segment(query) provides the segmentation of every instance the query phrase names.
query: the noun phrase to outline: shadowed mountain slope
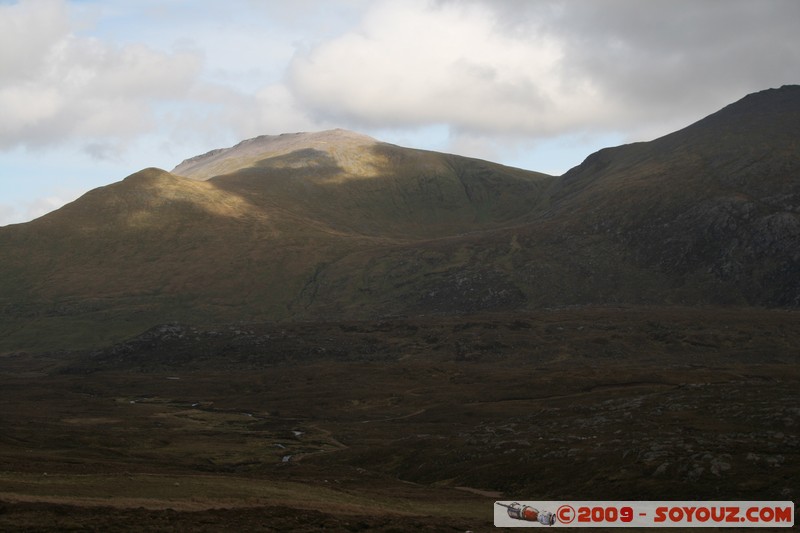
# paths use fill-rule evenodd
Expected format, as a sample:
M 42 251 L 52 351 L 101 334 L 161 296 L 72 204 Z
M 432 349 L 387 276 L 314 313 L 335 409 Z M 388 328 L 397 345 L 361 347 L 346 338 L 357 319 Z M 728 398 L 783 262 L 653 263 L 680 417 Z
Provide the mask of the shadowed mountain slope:
M 260 137 L 186 161 L 174 169 L 173 173 L 195 179 L 205 179 L 220 189 L 241 196 L 264 210 L 278 209 L 326 225 L 332 230 L 348 234 L 403 239 L 434 238 L 494 227 L 528 216 L 545 197 L 544 191 L 555 179 L 546 175 L 467 158 L 394 146 L 346 130 L 333 130 L 316 133 Z
M 607 235 L 626 249 L 635 263 L 647 269 L 656 269 L 689 286 L 710 289 L 716 302 L 790 306 L 800 306 L 800 86 L 788 86 L 753 94 L 684 129 L 648 143 L 638 143 L 599 151 L 562 177 L 551 201 L 557 208 L 552 215 L 573 230 Z
M 790 86 L 751 95 L 685 129 L 653 141 L 600 150 L 560 178 L 463 157 L 398 147 L 344 130 L 260 137 L 184 161 L 170 173 L 148 168 L 112 185 L 93 190 L 76 201 L 33 222 L 0 228 L 0 310 L 3 326 L 0 351 L 94 345 L 118 339 L 168 321 L 203 322 L 369 318 L 381 315 L 439 313 L 456 314 L 568 305 L 611 304 L 713 304 L 798 306 L 800 299 L 800 87 Z
M 65 342 L 83 344 L 105 342 L 158 323 L 175 320 L 202 322 L 280 319 L 314 317 L 316 280 L 325 267 L 357 252 L 385 256 L 385 249 L 471 232 L 481 231 L 524 219 L 543 198 L 554 177 L 471 159 L 392 146 L 341 130 L 317 134 L 300 134 L 268 139 L 266 145 L 286 145 L 284 137 L 292 140 L 289 152 L 261 146 L 255 159 L 242 151 L 266 140 L 262 137 L 179 166 L 176 172 L 189 165 L 203 174 L 209 156 L 217 166 L 221 159 L 228 172 L 211 178 L 183 177 L 157 169 L 145 169 L 117 183 L 96 189 L 61 209 L 29 223 L 0 229 L 1 309 L 12 340 L 3 348 Z M 362 297 L 357 293 L 343 300 L 344 308 Z

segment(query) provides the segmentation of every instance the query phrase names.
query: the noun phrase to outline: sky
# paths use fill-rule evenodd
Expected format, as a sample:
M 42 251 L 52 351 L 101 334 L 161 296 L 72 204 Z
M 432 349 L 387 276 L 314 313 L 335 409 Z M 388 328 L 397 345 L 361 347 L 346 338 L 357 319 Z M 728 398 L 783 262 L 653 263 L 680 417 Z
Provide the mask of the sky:
M 559 175 L 599 148 L 655 138 L 693 123 L 752 92 L 800 82 L 800 2 L 791 0 L 224 0 L 0 0 L 0 225 L 30 221 L 95 188 L 114 182 L 151 165 L 169 170 L 187 158 L 259 135 L 346 128 L 403 146 L 449 152 Z

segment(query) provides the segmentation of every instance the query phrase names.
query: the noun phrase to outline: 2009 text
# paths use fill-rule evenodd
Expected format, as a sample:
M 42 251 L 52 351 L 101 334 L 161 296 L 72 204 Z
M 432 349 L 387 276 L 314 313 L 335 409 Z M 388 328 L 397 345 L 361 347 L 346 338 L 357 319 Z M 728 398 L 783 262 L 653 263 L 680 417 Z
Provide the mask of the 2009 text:
M 496 502 L 495 525 L 502 527 L 530 527 L 535 524 L 559 527 L 710 527 L 730 526 L 743 527 L 794 527 L 794 503 L 790 501 L 524 501 L 517 501 L 510 504 Z

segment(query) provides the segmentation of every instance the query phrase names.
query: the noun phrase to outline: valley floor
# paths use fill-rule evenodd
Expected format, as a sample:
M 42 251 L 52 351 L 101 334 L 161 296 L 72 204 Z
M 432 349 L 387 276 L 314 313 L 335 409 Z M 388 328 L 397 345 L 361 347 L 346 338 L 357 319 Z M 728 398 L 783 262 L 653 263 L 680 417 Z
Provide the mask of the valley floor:
M 494 500 L 797 500 L 800 475 L 800 315 L 794 312 L 745 309 L 633 309 L 584 308 L 465 317 L 418 317 L 342 323 L 240 325 L 212 328 L 173 326 L 101 352 L 0 357 L 0 531 L 199 531 L 480 531 L 491 530 Z

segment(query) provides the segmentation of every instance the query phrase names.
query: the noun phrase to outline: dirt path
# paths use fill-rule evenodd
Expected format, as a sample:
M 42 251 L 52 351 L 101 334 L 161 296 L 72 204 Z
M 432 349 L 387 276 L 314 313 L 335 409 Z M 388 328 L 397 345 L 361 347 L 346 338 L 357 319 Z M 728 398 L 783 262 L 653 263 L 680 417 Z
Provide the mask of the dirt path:
M 506 398 L 502 399 L 470 402 L 463 405 L 482 405 L 507 402 L 530 402 L 580 397 L 616 390 L 627 390 L 635 388 L 645 388 L 650 389 L 654 388 L 665 389 L 674 389 L 680 387 L 680 385 L 661 383 L 632 382 L 628 383 L 609 385 L 596 385 L 587 390 L 573 393 L 535 397 Z M 663 390 L 655 391 L 651 390 L 648 394 L 658 394 Z
M 336 439 L 331 431 L 320 427 L 316 425 L 309 425 L 305 427 L 311 428 L 323 434 L 327 441 L 337 447 L 339 449 L 329 450 L 323 450 L 306 453 L 300 453 L 289 456 L 291 458 L 284 462 L 299 462 L 307 457 L 338 452 L 349 448 L 350 447 Z
M 382 422 L 398 420 L 406 419 L 415 416 L 422 414 L 430 408 L 426 407 L 405 415 L 390 418 L 380 419 L 367 420 L 361 421 L 362 424 L 378 422 Z
M 456 486 L 458 487 L 453 487 L 454 489 L 468 492 L 482 496 L 498 499 L 504 495 L 500 492 L 496 491 L 490 491 L 463 486 Z

